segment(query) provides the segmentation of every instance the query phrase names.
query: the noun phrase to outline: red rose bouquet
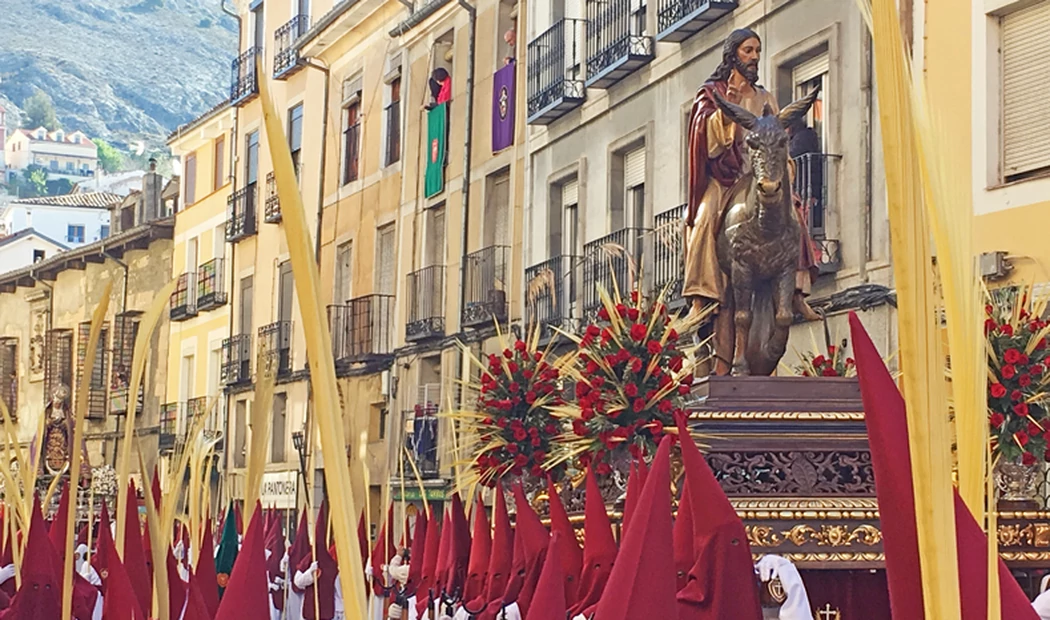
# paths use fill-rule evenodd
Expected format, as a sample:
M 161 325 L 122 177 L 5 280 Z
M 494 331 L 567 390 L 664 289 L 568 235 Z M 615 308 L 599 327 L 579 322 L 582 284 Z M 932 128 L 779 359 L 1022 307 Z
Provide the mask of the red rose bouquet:
M 856 375 L 855 361 L 850 357 L 845 356 L 848 345 L 848 341 L 844 338 L 839 346 L 828 345 L 825 352 L 821 353 L 806 352 L 800 355 L 801 363 L 795 367 L 796 373 L 802 376 L 817 377 L 851 377 Z
M 674 427 L 674 415 L 682 409 L 693 382 L 693 364 L 679 348 L 679 335 L 691 327 L 692 322 L 670 316 L 661 298 L 648 299 L 633 290 L 628 303 L 602 293 L 603 305 L 598 312 L 597 321 L 586 326 L 582 335 L 572 336 L 579 347 L 564 370 L 575 382 L 575 401 L 555 408 L 555 412 L 571 422 L 571 427 L 558 442 L 560 449 L 552 462 L 559 463 L 574 461 L 581 469 L 592 463 L 597 474 L 608 474 L 616 467 L 629 463 L 631 458 L 643 458 L 654 454 L 665 428 Z
M 537 337 L 532 337 L 529 343 L 518 339 L 499 354 L 490 355 L 486 363 L 475 360 L 482 369 L 480 378 L 478 408 L 469 418 L 479 440 L 473 457 L 473 467 L 483 485 L 493 486 L 505 475 L 541 477 L 552 448 L 551 441 L 562 432 L 561 422 L 553 415 L 551 408 L 562 403 L 558 384 L 560 373 L 554 362 L 549 359 L 548 352 L 535 350 Z M 552 468 L 551 474 L 557 479 L 564 470 L 564 466 Z
M 990 292 L 986 310 L 985 330 L 989 361 L 988 406 L 990 431 L 994 450 L 1006 460 L 1030 465 L 1049 460 L 1050 420 L 1048 416 L 1046 386 L 1049 381 L 1047 372 L 1048 358 L 1047 339 L 1050 327 L 1043 317 L 1047 303 L 1046 298 L 1035 302 L 1030 288 L 1003 288 Z

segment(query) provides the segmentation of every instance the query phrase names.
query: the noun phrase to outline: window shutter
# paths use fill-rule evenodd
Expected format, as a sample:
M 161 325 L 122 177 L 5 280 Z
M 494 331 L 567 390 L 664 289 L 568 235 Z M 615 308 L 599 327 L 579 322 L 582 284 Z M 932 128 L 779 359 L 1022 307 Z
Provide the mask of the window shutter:
M 1045 0 L 1037 4 L 1004 16 L 1001 21 L 1002 39 L 1003 145 L 1003 173 L 1006 181 L 1014 176 L 1050 167 L 1050 125 L 1040 120 L 1045 114 L 1045 98 L 1041 95 L 1050 89 L 1050 71 L 1045 70 L 1050 64 L 1050 1 Z
M 645 180 L 645 173 L 646 157 L 644 146 L 628 152 L 624 157 L 624 177 L 625 187 L 630 188 L 644 184 Z
M 573 180 L 562 185 L 562 207 L 568 207 L 578 205 L 579 197 L 579 185 L 577 180 Z

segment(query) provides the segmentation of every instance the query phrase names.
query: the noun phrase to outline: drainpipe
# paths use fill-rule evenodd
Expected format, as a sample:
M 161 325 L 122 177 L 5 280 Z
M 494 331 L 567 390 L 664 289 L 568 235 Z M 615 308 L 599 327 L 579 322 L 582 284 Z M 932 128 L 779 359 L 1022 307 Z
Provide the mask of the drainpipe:
M 128 281 L 129 267 L 126 263 L 109 253 L 103 244 L 102 255 L 118 264 L 123 269 L 124 273 L 122 288 L 121 315 L 126 312 L 128 289 Z M 112 465 L 115 469 L 117 465 L 118 446 L 120 434 L 120 417 L 117 415 L 115 424 L 114 447 L 112 458 Z M 129 393 L 129 402 L 133 402 L 132 411 L 127 415 L 135 415 L 135 407 L 137 407 L 137 394 L 133 401 Z M 123 341 L 123 332 L 120 339 Z
M 872 256 L 873 196 L 873 129 L 874 119 L 873 82 L 873 61 L 872 38 L 870 32 L 862 40 L 864 63 L 862 71 L 862 88 L 864 92 L 865 102 L 866 125 L 864 138 L 865 148 L 865 190 L 862 239 L 862 249 L 858 269 L 858 275 L 861 282 L 865 283 L 869 281 L 867 265 Z
M 318 192 L 317 218 L 315 242 L 315 261 L 320 267 L 321 257 L 321 240 L 324 204 L 324 185 L 326 162 L 326 148 L 330 101 L 330 68 L 315 58 L 304 59 L 306 66 L 318 69 L 324 73 L 324 91 L 321 133 L 321 145 L 319 185 Z
M 458 0 L 459 5 L 467 11 L 469 18 L 469 35 L 467 67 L 468 72 L 466 85 L 465 134 L 462 197 L 462 207 L 463 219 L 461 229 L 460 299 L 459 308 L 460 312 L 459 321 L 459 331 L 463 332 L 462 319 L 466 301 L 466 264 L 468 253 L 468 235 L 470 212 L 470 194 L 473 122 L 475 70 L 476 26 L 477 14 L 476 7 L 470 4 L 465 0 Z

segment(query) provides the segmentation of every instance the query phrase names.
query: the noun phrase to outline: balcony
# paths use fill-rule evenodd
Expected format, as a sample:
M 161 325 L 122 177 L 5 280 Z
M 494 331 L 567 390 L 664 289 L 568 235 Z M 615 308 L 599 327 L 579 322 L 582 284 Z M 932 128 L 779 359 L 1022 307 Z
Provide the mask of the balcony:
M 228 242 L 235 242 L 256 234 L 257 230 L 256 216 L 257 190 L 257 183 L 252 183 L 234 192 L 228 199 L 228 219 L 226 225 L 226 237 Z
M 403 463 L 404 476 L 410 480 L 414 476 L 417 469 L 420 476 L 424 480 L 440 478 L 438 451 L 438 439 L 439 419 L 437 415 L 437 406 L 432 403 L 423 405 L 416 405 L 415 411 L 408 411 L 403 414 L 407 423 L 405 437 L 405 450 L 400 452 Z
M 526 330 L 530 335 L 533 329 L 541 329 L 541 337 L 554 336 L 554 327 L 570 332 L 575 331 L 576 325 L 574 308 L 576 303 L 583 264 L 583 258 L 578 256 L 560 255 L 525 269 L 526 306 Z
M 224 258 L 216 258 L 202 264 L 198 269 L 197 276 L 197 311 L 206 311 L 220 307 L 227 303 L 227 294 L 225 290 Z
M 599 286 L 611 296 L 616 288 L 624 298 L 632 290 L 639 276 L 639 266 L 646 255 L 645 246 L 651 232 L 649 229 L 635 228 L 624 228 L 588 243 L 584 247 L 583 310 L 585 317 L 590 317 L 602 306 L 598 291 Z
M 737 8 L 737 2 L 733 0 L 660 0 L 658 8 L 657 41 L 666 42 L 681 42 L 709 26 L 719 19 Z
M 258 95 L 258 83 L 256 71 L 256 59 L 261 58 L 262 48 L 251 47 L 231 62 L 231 78 L 230 103 L 235 106 L 246 103 Z
M 222 345 L 222 353 L 223 357 L 221 371 L 222 382 L 226 386 L 232 386 L 251 382 L 251 339 L 250 334 L 241 334 L 224 339 Z
M 445 265 L 434 265 L 408 274 L 408 314 L 406 326 L 406 340 L 412 342 L 443 336 L 445 332 L 444 303 L 444 285 Z
M 351 364 L 389 358 L 392 354 L 392 329 L 394 296 L 390 295 L 373 294 L 352 299 L 344 305 L 328 305 L 328 316 L 333 345 L 333 353 L 338 369 L 344 369 Z
M 300 14 L 278 28 L 275 32 L 274 79 L 285 79 L 303 67 L 295 43 L 309 28 L 310 20 L 308 15 Z
M 278 196 L 274 172 L 269 172 L 266 178 L 266 198 L 264 208 L 264 221 L 268 223 L 279 223 L 282 219 L 279 196 Z
M 639 68 L 650 62 L 654 57 L 654 45 L 652 37 L 645 34 L 645 5 L 639 9 L 632 9 L 632 0 L 587 0 L 586 61 L 586 87 L 608 88 Z
M 259 357 L 258 361 L 260 372 L 275 372 L 276 377 L 285 377 L 291 374 L 292 367 L 291 360 L 292 321 L 288 320 L 283 320 L 259 327 L 258 334 Z
M 206 440 L 210 440 L 223 437 L 225 426 L 224 405 L 225 398 L 220 395 L 209 411 L 209 397 L 203 396 L 187 400 L 181 407 L 181 416 L 177 426 L 176 447 L 184 447 L 192 438 L 190 434 L 201 419 L 204 418 L 203 424 L 200 431 Z M 221 443 L 216 445 L 216 450 L 221 451 L 222 447 Z
M 176 442 L 179 418 L 179 403 L 167 403 L 162 406 L 160 414 L 158 448 L 161 453 L 173 452 Z
M 654 294 L 664 293 L 664 302 L 671 307 L 682 301 L 682 287 L 684 275 L 684 220 L 688 206 L 684 204 L 655 215 L 652 279 L 652 290 Z
M 827 215 L 830 211 L 833 199 L 836 195 L 835 186 L 837 166 L 840 156 L 821 153 L 807 153 L 794 158 L 795 174 L 793 191 L 801 202 L 803 211 L 814 245 L 817 267 L 821 275 L 836 273 L 841 267 L 841 261 L 838 240 L 827 238 Z
M 546 126 L 569 111 L 581 105 L 587 95 L 582 72 L 583 30 L 584 20 L 562 19 L 549 28 L 528 44 L 527 55 L 527 68 L 528 102 L 527 123 Z
M 196 282 L 197 274 L 192 272 L 180 274 L 177 280 L 177 285 L 171 296 L 169 315 L 171 321 L 183 321 L 196 316 L 198 312 L 197 303 L 197 286 Z
M 491 325 L 493 321 L 506 324 L 508 313 L 508 305 L 507 292 L 510 286 L 508 278 L 508 266 L 510 259 L 510 246 L 489 246 L 466 256 L 464 278 L 465 294 L 461 320 L 464 327 L 475 327 Z

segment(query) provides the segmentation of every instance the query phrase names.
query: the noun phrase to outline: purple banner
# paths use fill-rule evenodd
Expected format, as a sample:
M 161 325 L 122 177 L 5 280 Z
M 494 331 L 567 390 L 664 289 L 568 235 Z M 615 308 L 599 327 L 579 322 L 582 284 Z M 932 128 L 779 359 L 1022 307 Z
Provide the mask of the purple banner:
M 514 144 L 515 114 L 515 88 L 516 66 L 514 62 L 510 62 L 495 73 L 493 83 L 492 139 L 492 152 L 498 152 Z

